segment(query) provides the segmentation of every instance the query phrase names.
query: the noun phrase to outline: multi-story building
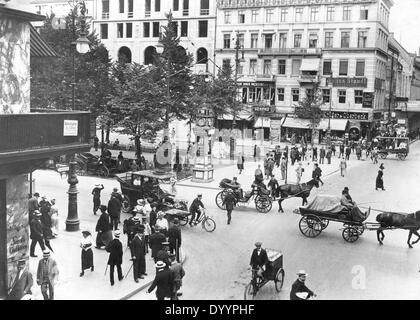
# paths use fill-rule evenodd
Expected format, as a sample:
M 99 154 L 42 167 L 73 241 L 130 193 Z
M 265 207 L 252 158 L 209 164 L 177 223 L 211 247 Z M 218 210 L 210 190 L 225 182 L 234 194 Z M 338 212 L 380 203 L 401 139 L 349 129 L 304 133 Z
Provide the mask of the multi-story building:
M 321 0 L 317 1 L 305 0 L 269 0 L 265 1 L 247 0 L 219 0 L 217 14 L 216 64 L 228 63 L 235 65 L 234 38 L 238 37 L 244 52 L 244 59 L 238 65 L 239 81 L 241 88 L 242 102 L 252 105 L 256 103 L 271 106 L 271 112 L 265 114 L 267 118 L 258 125 L 266 126 L 266 139 L 269 131 L 272 141 L 279 141 L 279 117 L 282 124 L 281 139 L 290 138 L 293 133 L 298 136 L 311 135 L 309 120 L 293 118 L 296 103 L 312 92 L 314 83 L 318 83 L 322 91 L 323 107 L 325 117 L 314 132 L 314 142 L 323 141 L 329 123 L 334 137 L 345 137 L 347 132 L 351 140 L 369 135 L 375 120 L 379 120 L 384 109 L 388 38 L 389 14 L 393 4 L 393 0 Z
M 167 23 L 166 13 L 172 12 L 174 20 L 177 24 L 177 33 L 180 37 L 180 46 L 195 57 L 195 72 L 212 72 L 214 68 L 208 64 L 208 58 L 213 59 L 216 15 L 216 2 L 208 0 L 173 0 L 169 1 L 153 0 L 121 0 L 117 1 L 103 0 L 97 0 L 96 17 L 93 22 L 93 27 L 110 53 L 111 58 L 115 60 L 122 56 L 127 60 L 146 65 L 153 64 L 153 57 L 161 32 L 161 27 Z

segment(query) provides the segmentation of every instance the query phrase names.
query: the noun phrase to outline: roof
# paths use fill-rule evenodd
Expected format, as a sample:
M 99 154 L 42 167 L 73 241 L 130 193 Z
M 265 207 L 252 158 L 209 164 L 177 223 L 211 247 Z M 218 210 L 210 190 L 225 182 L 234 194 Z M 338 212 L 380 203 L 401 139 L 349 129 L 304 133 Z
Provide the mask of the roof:
M 40 35 L 32 25 L 30 25 L 30 53 L 31 57 L 56 57 L 58 56 L 56 52 L 45 42 Z
M 34 13 L 6 7 L 0 6 L 0 16 L 7 16 L 12 17 L 26 21 L 41 21 L 45 20 L 45 16 L 36 14 Z

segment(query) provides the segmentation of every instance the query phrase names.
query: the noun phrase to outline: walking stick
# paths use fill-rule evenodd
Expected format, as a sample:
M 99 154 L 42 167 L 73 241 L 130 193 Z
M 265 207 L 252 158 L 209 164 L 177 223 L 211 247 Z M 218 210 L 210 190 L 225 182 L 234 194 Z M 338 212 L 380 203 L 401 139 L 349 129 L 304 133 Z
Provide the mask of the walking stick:
M 108 267 L 108 263 L 106 267 L 105 274 L 104 273 L 105 277 L 107 272 Z
M 134 264 L 134 259 L 133 262 L 130 267 L 124 278 L 126 278 L 131 270 Z

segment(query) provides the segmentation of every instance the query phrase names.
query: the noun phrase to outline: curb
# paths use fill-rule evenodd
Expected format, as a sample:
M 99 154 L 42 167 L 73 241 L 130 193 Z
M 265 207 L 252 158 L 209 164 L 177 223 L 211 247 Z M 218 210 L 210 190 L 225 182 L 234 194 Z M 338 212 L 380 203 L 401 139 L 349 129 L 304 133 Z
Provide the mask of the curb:
M 126 295 L 123 297 L 118 300 L 127 300 L 139 293 L 148 287 L 152 284 L 153 280 L 152 280 L 131 292 Z M 186 263 L 188 255 L 186 253 L 183 260 L 181 263 L 183 265 Z

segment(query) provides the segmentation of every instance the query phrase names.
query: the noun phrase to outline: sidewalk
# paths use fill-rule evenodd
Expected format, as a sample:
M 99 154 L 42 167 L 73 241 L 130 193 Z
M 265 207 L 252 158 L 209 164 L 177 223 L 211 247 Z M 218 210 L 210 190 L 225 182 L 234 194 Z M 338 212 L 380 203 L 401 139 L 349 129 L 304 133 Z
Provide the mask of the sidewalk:
M 83 221 L 80 232 L 69 232 L 61 231 L 58 237 L 50 241 L 55 252 L 51 255 L 57 262 L 59 273 L 59 280 L 55 288 L 55 300 L 112 300 L 125 299 L 142 290 L 149 287 L 155 276 L 156 270 L 154 265 L 154 261 L 151 257 L 151 249 L 146 256 L 146 272 L 148 275 L 143 279 L 139 279 L 139 283 L 134 282 L 132 267 L 126 278 L 125 276 L 132 265 L 130 249 L 126 249 L 127 239 L 126 235 L 122 234 L 120 239 L 123 245 L 123 258 L 122 271 L 124 278 L 122 281 L 118 281 L 117 270 L 114 271 L 115 285 L 111 287 L 109 276 L 110 268 L 109 266 L 105 275 L 109 253 L 104 249 L 99 249 L 93 248 L 94 260 L 94 271 L 85 270 L 85 274 L 82 278 L 79 275 L 81 271 L 81 250 L 79 246 L 82 236 L 81 231 L 86 228 L 91 231 L 95 241 L 96 237 L 95 228 L 96 223 L 90 223 Z M 43 298 L 39 287 L 36 283 L 36 274 L 38 262 L 42 257 L 41 249 L 37 246 L 36 250 L 37 258 L 30 258 L 30 270 L 34 278 L 34 286 L 31 288 L 36 300 L 42 300 Z M 186 258 L 186 253 L 180 250 L 181 257 L 181 261 L 184 262 Z M 149 298 L 154 299 L 156 295 L 152 294 Z M 122 216 L 122 221 L 130 215 Z

